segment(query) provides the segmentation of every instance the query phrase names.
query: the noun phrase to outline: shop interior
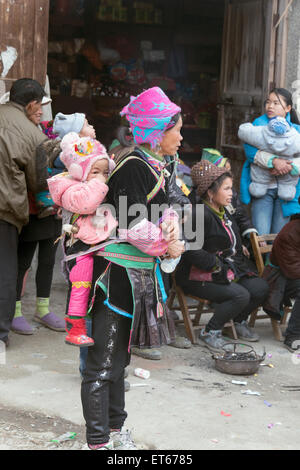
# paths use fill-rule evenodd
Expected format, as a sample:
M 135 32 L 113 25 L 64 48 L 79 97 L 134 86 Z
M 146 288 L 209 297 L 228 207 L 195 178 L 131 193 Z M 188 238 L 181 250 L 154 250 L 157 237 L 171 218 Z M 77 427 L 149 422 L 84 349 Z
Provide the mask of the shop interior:
M 120 111 L 128 102 L 131 95 L 136 95 L 151 86 L 160 86 L 172 100 L 181 106 L 184 124 L 182 133 L 184 138 L 180 154 L 181 158 L 188 166 L 201 159 L 202 149 L 216 146 L 217 112 L 222 45 L 222 32 L 224 16 L 224 1 L 220 0 L 89 0 L 50 0 L 48 59 L 48 69 L 53 115 L 59 112 L 67 113 L 84 112 L 96 130 L 97 138 L 109 147 L 121 122 Z

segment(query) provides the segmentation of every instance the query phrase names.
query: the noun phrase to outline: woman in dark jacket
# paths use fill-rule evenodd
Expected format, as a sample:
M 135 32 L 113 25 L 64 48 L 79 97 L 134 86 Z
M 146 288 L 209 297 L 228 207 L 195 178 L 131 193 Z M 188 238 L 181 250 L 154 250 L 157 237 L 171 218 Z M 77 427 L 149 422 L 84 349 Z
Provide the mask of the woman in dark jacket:
M 126 418 L 124 390 L 124 370 L 130 361 L 131 346 L 157 347 L 175 340 L 175 330 L 174 323 L 164 301 L 164 292 L 156 257 L 167 253 L 173 258 L 180 256 L 183 250 L 182 244 L 179 239 L 177 216 L 168 206 L 168 200 L 165 189 L 164 163 L 164 155 L 175 155 L 182 139 L 180 132 L 182 124 L 179 107 L 170 101 L 161 89 L 155 87 L 141 93 L 138 97 L 131 97 L 131 101 L 121 112 L 129 120 L 136 147 L 117 161 L 117 165 L 108 182 L 109 189 L 107 200 L 115 208 L 118 221 L 119 236 L 125 243 L 113 243 L 104 249 L 103 257 L 95 256 L 94 277 L 99 276 L 95 291 L 94 302 L 91 306 L 92 322 L 92 333 L 95 345 L 88 349 L 87 359 L 81 387 L 83 411 L 86 422 L 87 442 L 90 449 L 112 448 L 116 450 L 129 450 L 135 448 L 128 432 L 121 430 Z M 166 207 L 162 216 L 152 211 L 160 206 Z M 136 220 L 134 208 L 144 218 L 140 223 Z M 165 222 L 169 227 L 169 236 L 163 228 Z M 165 212 L 171 216 L 170 220 L 164 219 Z M 157 256 L 152 252 L 156 246 Z
M 249 341 L 258 341 L 258 336 L 248 327 L 247 318 L 252 311 L 262 304 L 268 293 L 268 285 L 263 279 L 259 278 L 254 264 L 243 254 L 241 239 L 236 221 L 227 211 L 224 207 L 231 203 L 232 195 L 232 175 L 224 168 L 219 168 L 207 161 L 203 160 L 193 167 L 191 174 L 195 189 L 192 194 L 193 208 L 193 230 L 196 226 L 196 207 L 199 202 L 204 203 L 204 242 L 201 249 L 185 251 L 176 273 L 176 280 L 185 293 L 194 295 L 212 301 L 214 308 L 214 314 L 204 329 L 200 332 L 199 340 L 210 349 L 218 352 L 226 342 L 221 333 L 225 323 L 232 319 L 234 320 L 238 338 Z
M 247 253 L 246 249 L 251 251 L 250 234 L 252 232 L 258 233 L 256 229 L 253 225 L 251 220 L 247 212 L 241 202 L 238 194 L 236 190 L 232 187 L 232 199 L 230 204 L 226 208 L 227 212 L 234 217 L 238 225 L 244 248 L 243 250 L 245 254 L 249 256 L 249 252 Z M 229 172 L 231 172 L 231 165 L 230 161 L 227 157 L 223 157 L 217 149 L 203 149 L 202 156 L 202 160 L 207 160 L 212 163 L 216 166 L 220 168 L 225 168 Z

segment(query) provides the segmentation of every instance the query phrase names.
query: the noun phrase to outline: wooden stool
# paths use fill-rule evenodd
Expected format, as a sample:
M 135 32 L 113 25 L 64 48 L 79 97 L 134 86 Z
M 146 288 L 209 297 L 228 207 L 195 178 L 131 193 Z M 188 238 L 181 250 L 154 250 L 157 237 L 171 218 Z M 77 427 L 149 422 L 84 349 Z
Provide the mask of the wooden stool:
M 272 245 L 277 235 L 278 234 L 267 234 L 258 236 L 255 232 L 250 233 L 250 238 L 253 251 L 258 272 L 261 277 L 265 267 L 263 256 L 265 254 L 271 253 L 272 249 Z M 286 326 L 288 316 L 291 311 L 292 307 L 288 306 L 284 308 L 284 315 L 280 321 L 275 320 L 266 314 L 258 314 L 259 309 L 257 309 L 251 313 L 249 323 L 249 327 L 254 327 L 256 320 L 265 319 L 270 319 L 275 339 L 279 341 L 283 341 L 283 338 L 281 328 L 282 326 Z M 260 246 L 260 242 L 266 242 L 265 246 Z

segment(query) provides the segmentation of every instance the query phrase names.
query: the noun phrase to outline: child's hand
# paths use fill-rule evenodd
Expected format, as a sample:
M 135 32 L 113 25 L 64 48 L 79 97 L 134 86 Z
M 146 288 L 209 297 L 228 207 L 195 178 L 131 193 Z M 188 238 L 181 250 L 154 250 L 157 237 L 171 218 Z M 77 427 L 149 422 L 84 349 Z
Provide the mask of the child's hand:
M 100 174 L 96 174 L 98 175 L 94 177 L 96 178 L 102 182 L 102 183 L 106 183 L 107 178 L 104 174 L 98 173 Z
M 62 209 L 60 206 L 57 210 L 56 217 L 61 219 L 62 217 Z

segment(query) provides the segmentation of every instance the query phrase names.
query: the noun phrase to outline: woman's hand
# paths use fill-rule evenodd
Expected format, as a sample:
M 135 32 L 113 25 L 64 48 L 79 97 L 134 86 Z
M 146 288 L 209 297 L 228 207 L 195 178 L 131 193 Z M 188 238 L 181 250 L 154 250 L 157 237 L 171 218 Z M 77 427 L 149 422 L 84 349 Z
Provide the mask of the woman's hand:
M 247 256 L 245 257 L 250 258 L 250 253 L 245 245 L 242 245 L 242 249 L 244 256 Z
M 274 168 L 270 170 L 270 173 L 275 176 L 279 176 L 288 174 L 292 169 L 291 163 L 293 163 L 289 160 L 287 160 L 278 158 L 274 158 L 273 161 L 273 166 Z
M 185 249 L 184 244 L 182 241 L 178 240 L 169 245 L 167 253 L 168 257 L 172 258 L 176 258 L 180 256 L 184 253 Z

